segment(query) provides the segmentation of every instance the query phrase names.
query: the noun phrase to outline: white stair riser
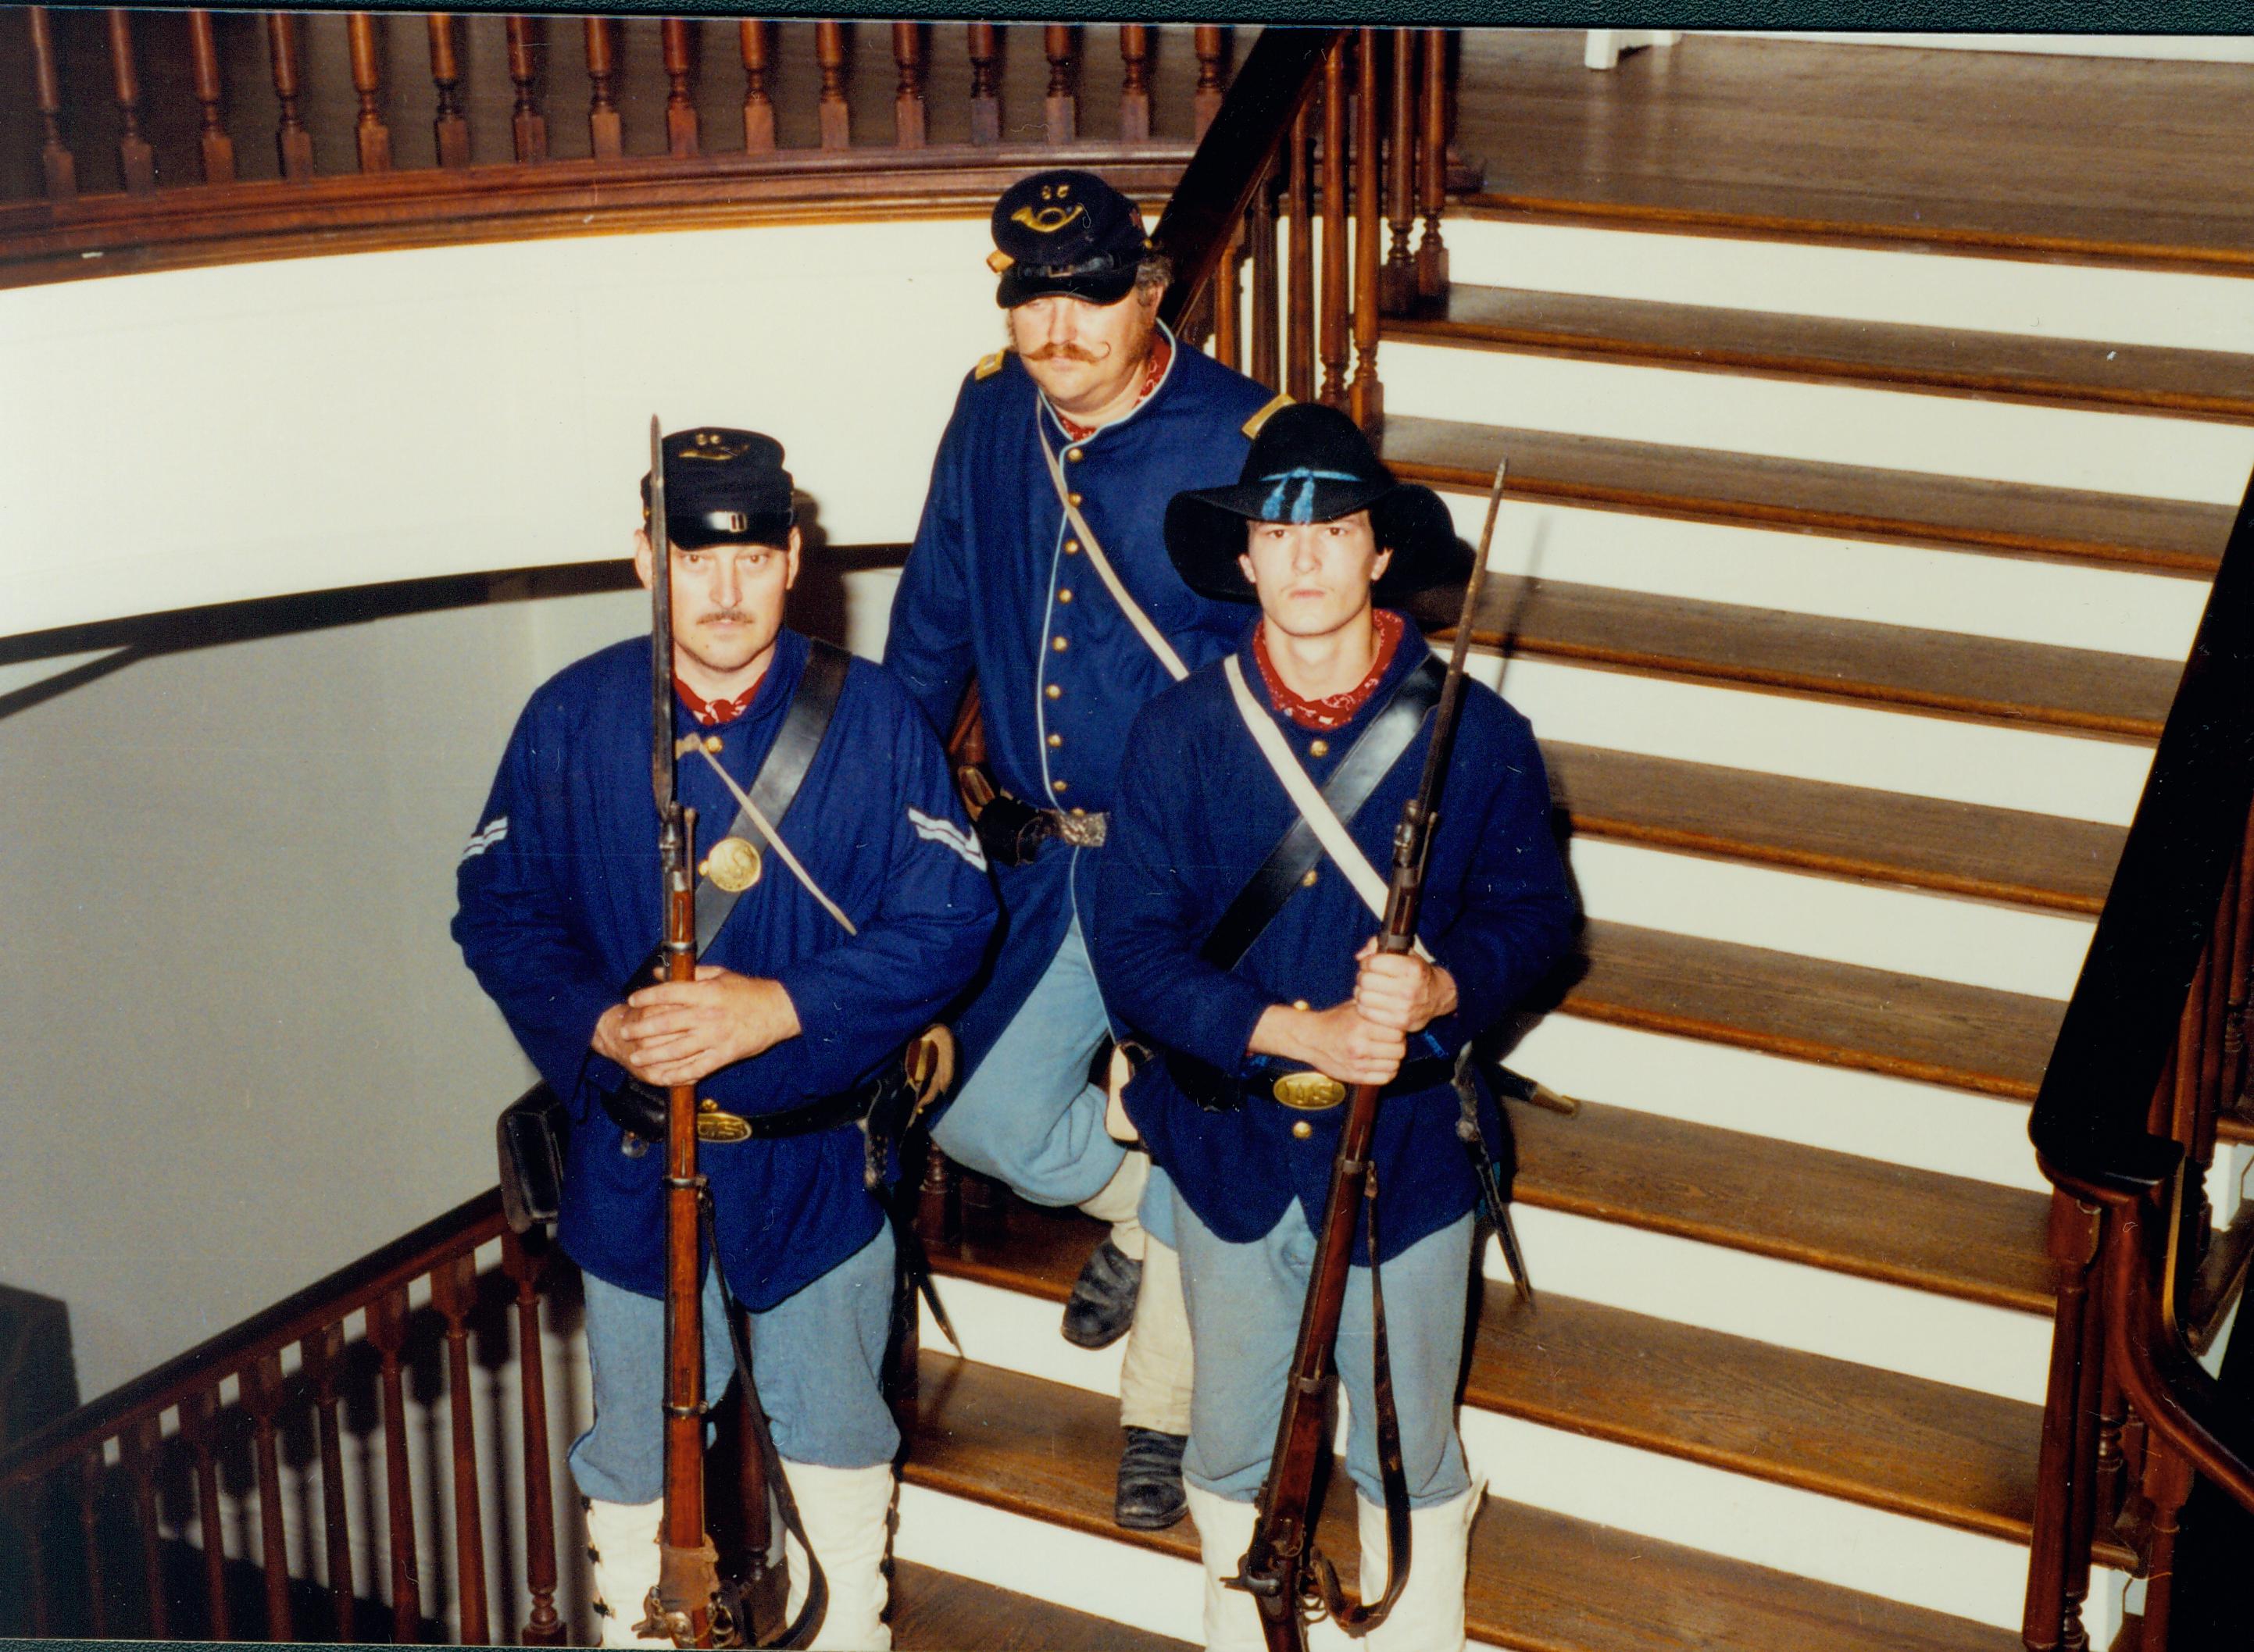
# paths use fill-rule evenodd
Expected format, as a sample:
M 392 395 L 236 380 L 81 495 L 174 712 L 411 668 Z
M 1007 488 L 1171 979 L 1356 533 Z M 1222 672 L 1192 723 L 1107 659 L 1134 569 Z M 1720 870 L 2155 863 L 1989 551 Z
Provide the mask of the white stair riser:
M 2070 996 L 2095 927 L 2092 920 L 1912 890 L 1876 886 L 1583 836 L 1575 839 L 1569 852 L 1572 873 L 1589 917 L 2012 992 L 2064 999 Z
M 2039 1405 L 2044 1396 L 2050 1337 L 2048 1319 L 1712 1244 L 1520 1203 L 1513 1215 L 1536 1290 Z M 1508 1283 L 1499 1244 L 1489 1243 L 1482 1261 L 1487 1278 Z
M 1876 322 L 2205 350 L 2254 352 L 2254 308 L 2244 276 L 2105 268 L 1908 251 L 1890 251 L 1453 216 L 1443 223 L 1453 282 Z
M 1638 1533 L 1987 1622 L 2013 1623 L 2025 1577 L 2026 1550 L 2016 1544 L 1679 1459 L 1466 1408 L 1459 1409 L 1459 1424 L 1474 1474 L 1486 1476 L 1490 1494 Z M 1057 1334 L 1054 1304 L 952 1278 L 942 1283 L 950 1314 L 967 1340 L 970 1356 L 985 1363 L 1115 1396 L 1118 1359 L 1071 1349 Z M 943 1347 L 925 1310 L 926 1346 Z
M 1498 572 L 1711 602 L 2172 660 L 2186 656 L 2206 600 L 2206 581 L 2168 576 L 1557 505 L 1508 500 L 1499 516 L 1488 565 Z M 1442 494 L 1464 539 L 1476 545 L 1485 516 L 1485 494 L 1449 490 Z
M 2160 498 L 2235 505 L 2244 492 L 2254 456 L 2254 429 L 2117 412 L 2010 404 L 1883 389 L 1536 356 L 1396 340 L 1385 344 L 1379 357 L 1388 416 L 1420 416 L 1839 465 Z
M 1203 1572 L 1199 1563 L 1122 1540 L 1056 1526 L 961 1497 L 914 1486 L 901 1488 L 893 1553 L 901 1558 L 1194 1644 L 1202 1643 Z M 1312 1652 L 1345 1652 L 1358 1645 L 1326 1620 L 1310 1628 L 1308 1641 Z M 1473 1652 L 1488 1652 L 1482 1642 L 1472 1641 Z
M 2028 1108 L 2023 1103 L 1861 1071 L 1799 1061 L 1715 1043 L 1612 1026 L 1555 1012 L 1530 1030 L 1508 1057 L 1513 1067 L 1568 1095 L 1693 1123 L 2037 1192 L 2048 1192 L 2027 1138 Z
M 1499 655 L 1480 649 L 1473 668 L 1491 687 L 1501 676 L 1504 696 L 1548 739 L 1836 783 L 2120 824 L 2132 817 L 2152 757 L 2149 746 L 2027 727 L 1988 724 L 1917 711 L 1663 678 L 1529 656 L 1514 659 L 1505 673 Z

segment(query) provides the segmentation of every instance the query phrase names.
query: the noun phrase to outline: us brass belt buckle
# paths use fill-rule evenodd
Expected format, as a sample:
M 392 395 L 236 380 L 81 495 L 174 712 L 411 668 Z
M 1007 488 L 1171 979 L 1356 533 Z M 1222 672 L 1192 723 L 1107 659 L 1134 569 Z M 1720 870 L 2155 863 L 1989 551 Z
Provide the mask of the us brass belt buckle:
M 1301 1071 L 1284 1074 L 1273 1081 L 1272 1094 L 1277 1102 L 1297 1111 L 1324 1111 L 1340 1103 L 1346 1097 L 1346 1087 L 1341 1082 L 1318 1071 Z
M 696 1124 L 696 1138 L 701 1143 L 724 1144 L 741 1143 L 750 1138 L 751 1128 L 744 1117 L 719 1110 L 713 1101 L 706 1099 L 699 1102 Z

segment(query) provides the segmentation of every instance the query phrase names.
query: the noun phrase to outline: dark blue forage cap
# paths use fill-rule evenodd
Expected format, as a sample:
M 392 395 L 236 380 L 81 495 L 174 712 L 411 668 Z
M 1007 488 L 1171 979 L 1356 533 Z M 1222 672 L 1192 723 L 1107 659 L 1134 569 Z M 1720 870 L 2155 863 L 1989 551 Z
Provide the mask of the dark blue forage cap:
M 775 439 L 757 432 L 718 427 L 699 427 L 666 434 L 662 440 L 665 469 L 667 531 L 671 543 L 689 550 L 722 543 L 783 544 L 793 524 L 793 480 L 782 466 L 783 448 Z M 646 473 L 640 484 L 646 522 L 649 501 L 649 479 Z
M 1137 270 L 1150 247 L 1138 206 L 1096 175 L 1082 171 L 1060 168 L 1031 175 L 1003 192 L 991 214 L 991 233 L 997 249 L 988 262 L 1000 276 L 997 303 L 1006 310 L 1047 293 L 1064 293 L 1104 305 L 1118 301 L 1132 289 Z

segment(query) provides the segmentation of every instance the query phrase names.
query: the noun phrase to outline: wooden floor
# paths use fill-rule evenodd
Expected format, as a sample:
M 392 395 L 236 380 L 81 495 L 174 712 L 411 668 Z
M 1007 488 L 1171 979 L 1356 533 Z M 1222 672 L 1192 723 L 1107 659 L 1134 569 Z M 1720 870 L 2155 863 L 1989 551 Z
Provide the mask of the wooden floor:
M 2034 255 L 2152 259 L 2254 270 L 2254 170 L 2245 161 L 2254 122 L 2254 66 L 2139 61 L 1690 37 L 1670 49 L 1633 52 L 1610 73 L 1586 69 L 1579 32 L 1475 31 L 1465 35 L 1460 142 L 1466 160 L 1486 166 L 1482 206 L 1678 228 L 1983 247 Z

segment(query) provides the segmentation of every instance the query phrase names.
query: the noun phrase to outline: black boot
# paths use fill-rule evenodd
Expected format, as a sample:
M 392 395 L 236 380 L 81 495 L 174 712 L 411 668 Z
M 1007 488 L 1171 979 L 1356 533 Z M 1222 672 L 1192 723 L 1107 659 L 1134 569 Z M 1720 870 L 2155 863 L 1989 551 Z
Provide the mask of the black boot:
M 1061 1334 L 1068 1341 L 1082 1348 L 1099 1350 L 1122 1339 L 1131 1326 L 1143 1270 L 1143 1263 L 1130 1258 L 1107 1237 L 1092 1252 L 1075 1282 L 1063 1312 Z
M 1124 1528 L 1138 1530 L 1160 1530 L 1179 1522 L 1188 1510 L 1180 1469 L 1187 1437 L 1131 1425 L 1125 1429 L 1126 1443 L 1119 1463 L 1115 1504 L 1115 1523 Z

